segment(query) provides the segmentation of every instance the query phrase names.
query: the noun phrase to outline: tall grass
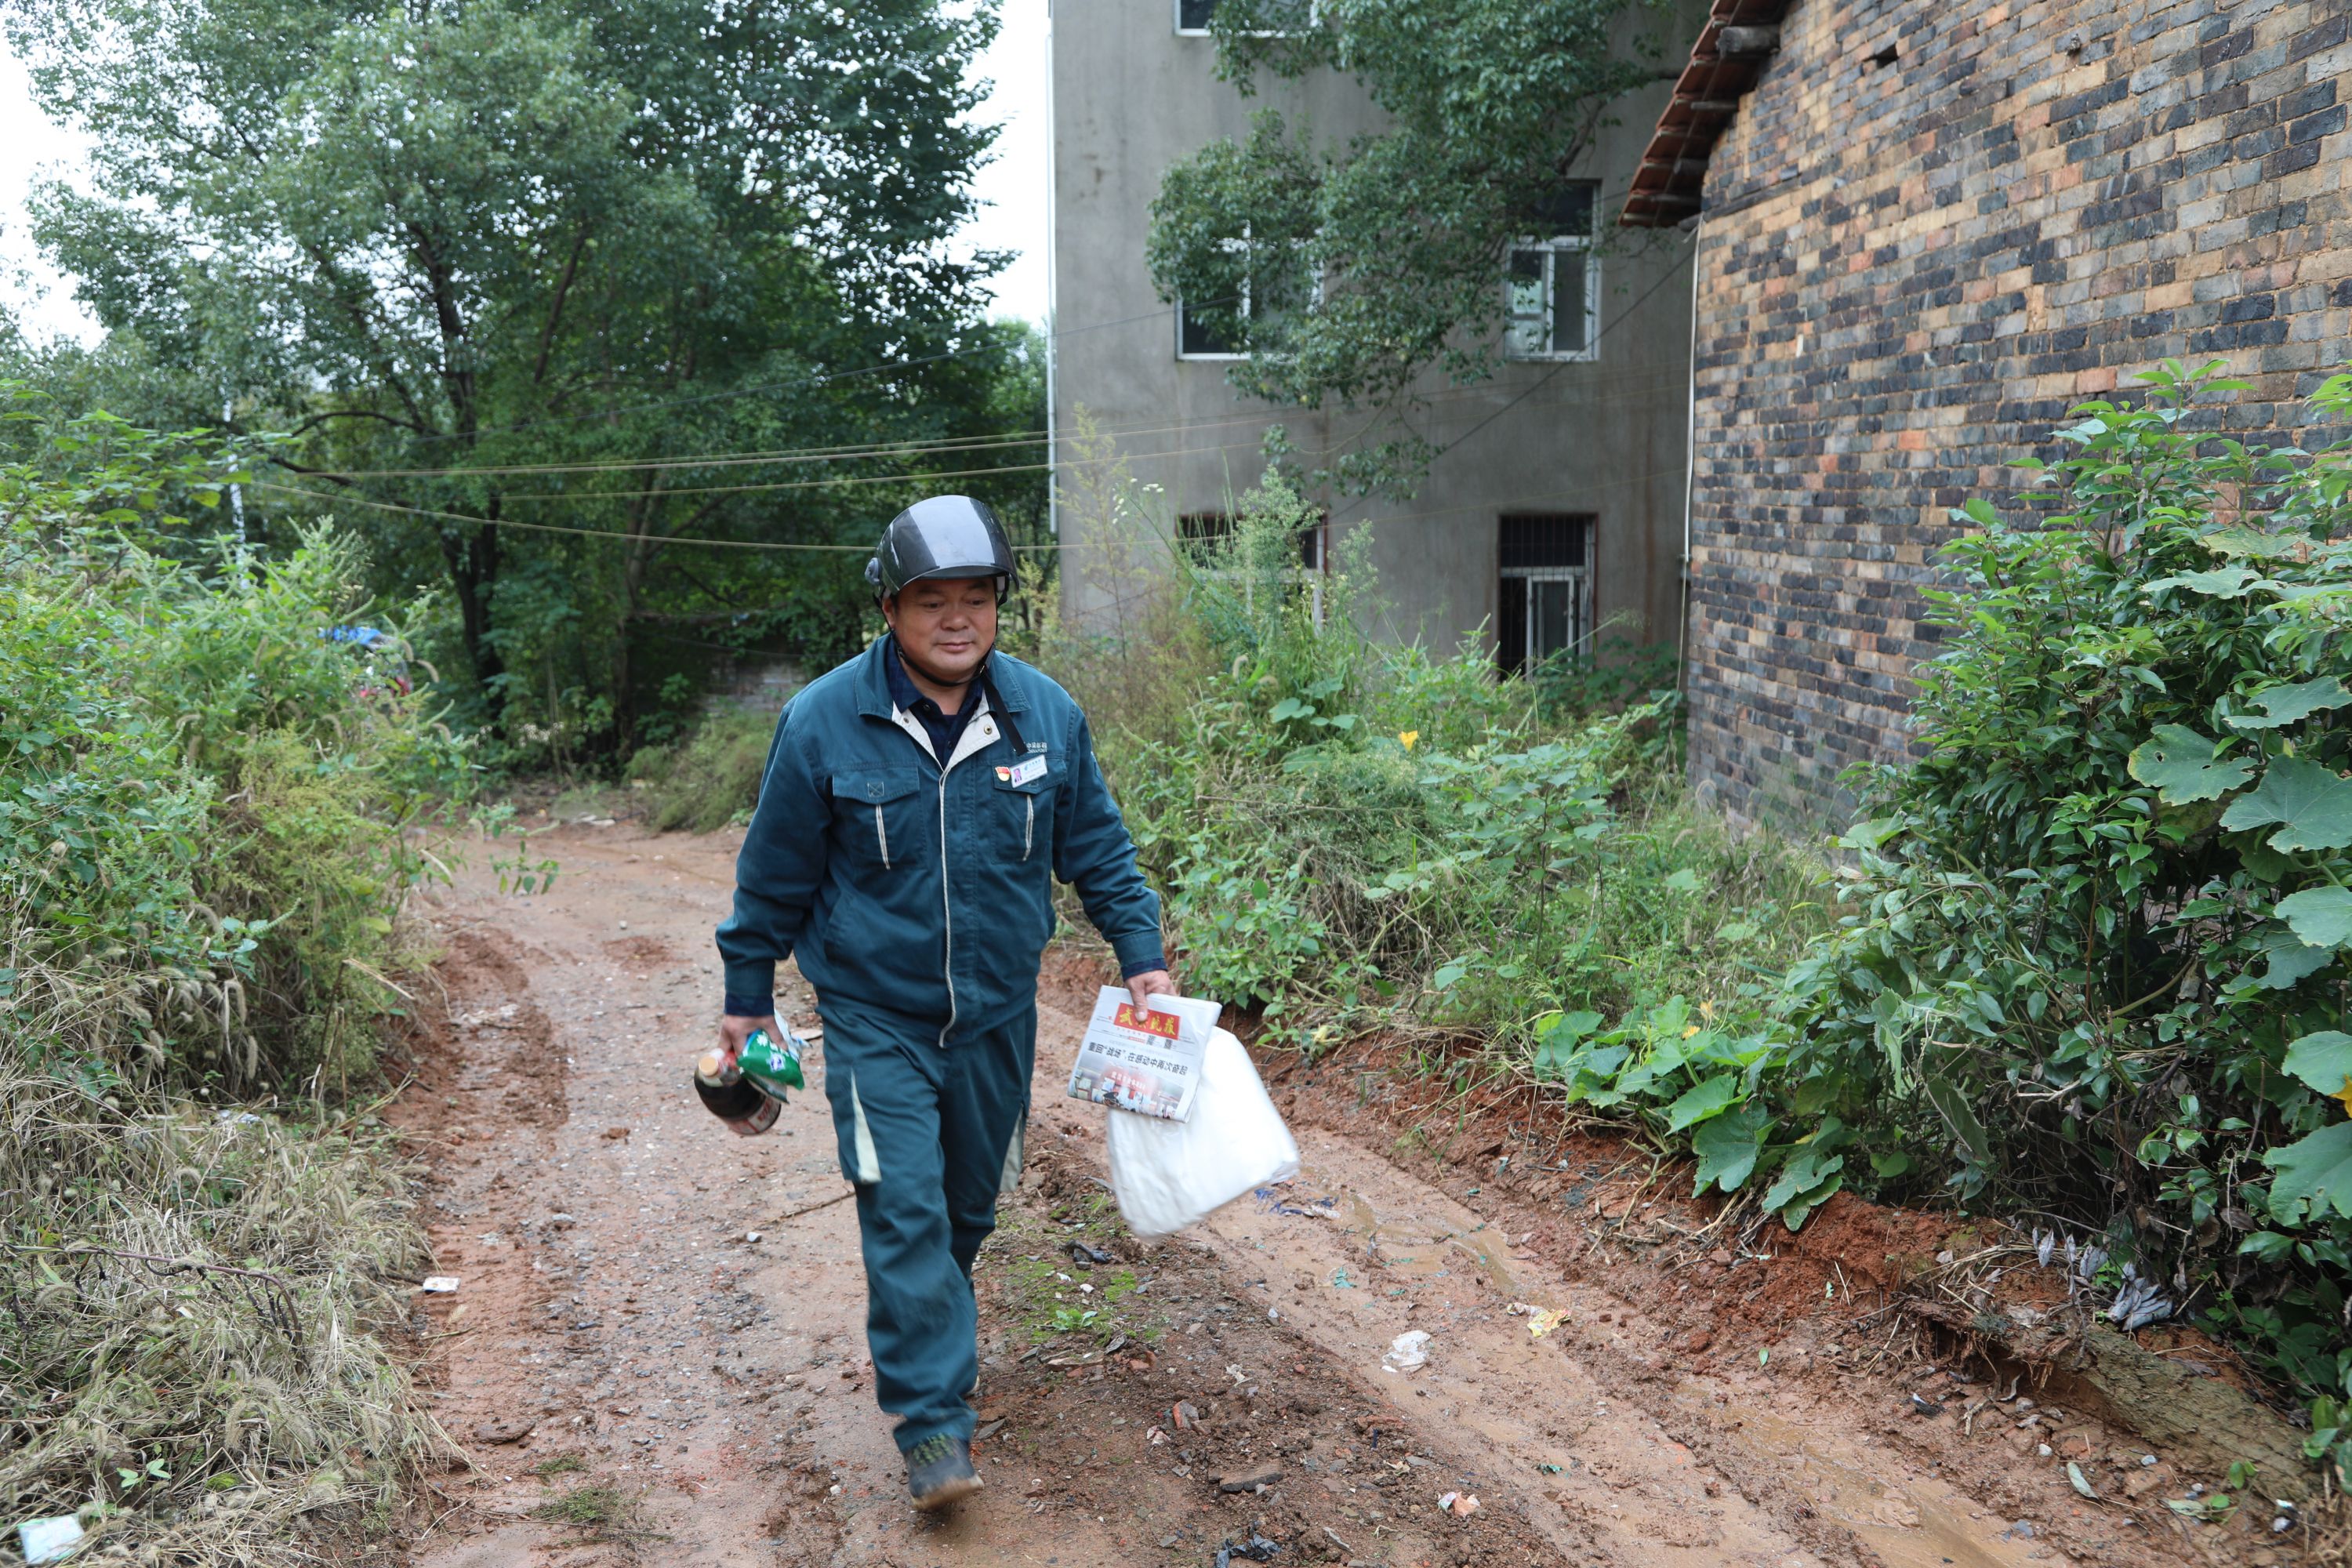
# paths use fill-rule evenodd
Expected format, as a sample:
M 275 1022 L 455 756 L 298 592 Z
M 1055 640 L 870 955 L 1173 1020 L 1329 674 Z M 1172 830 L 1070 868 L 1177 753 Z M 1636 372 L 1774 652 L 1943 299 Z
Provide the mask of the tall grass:
M 0 467 L 0 1522 L 75 1513 L 104 1558 L 207 1564 L 312 1562 L 329 1538 L 384 1521 L 404 1478 L 440 1440 L 383 1336 L 401 1322 L 426 1251 L 404 1172 L 381 1127 L 329 1103 L 369 1085 L 379 1027 L 405 1004 L 402 973 L 420 956 L 401 919 L 404 893 L 433 866 L 408 830 L 466 791 L 468 754 L 403 679 L 396 653 L 362 654 L 330 631 L 356 617 L 398 625 L 354 596 L 355 547 L 323 530 L 266 559 L 203 538 L 189 517 L 236 477 L 234 454 L 96 416 L 75 422 L 53 448 Z
M 756 802 L 778 716 L 762 710 L 716 709 L 677 747 L 647 747 L 633 756 L 625 777 L 643 792 L 642 809 L 647 823 L 657 831 L 711 832 L 746 819 Z
M 1176 542 L 1152 510 L 1152 496 L 1112 477 L 1087 531 L 1118 538 L 1134 584 L 1108 596 L 1086 633 L 1048 643 L 1039 655 L 1087 707 L 1147 869 L 1167 893 L 1170 921 L 1192 990 L 1259 1007 L 1277 1037 L 1318 1048 L 1356 1029 L 1433 1026 L 1482 1037 L 1511 1067 L 1534 1064 L 1541 1022 L 1567 1011 L 1623 1012 L 1678 994 L 1727 998 L 1757 989 L 1828 924 L 1817 858 L 1769 836 L 1738 836 L 1681 788 L 1679 710 L 1671 690 L 1625 689 L 1623 682 L 1659 668 L 1637 660 L 1612 670 L 1563 664 L 1526 679 L 1499 677 L 1481 635 L 1449 651 L 1378 643 L 1360 629 L 1381 620 L 1366 532 L 1343 541 L 1328 573 L 1302 574 L 1294 540 L 1317 514 L 1276 477 L 1239 500 L 1234 531 L 1222 540 Z
M 144 1561 L 215 1564 L 315 1562 L 308 1542 L 385 1522 L 404 1482 L 428 1453 L 448 1447 L 413 1404 L 407 1370 L 378 1335 L 406 1318 L 408 1286 L 427 1261 L 404 1173 L 384 1133 L 346 1124 L 304 1125 L 171 1093 L 133 1095 L 62 1078 L 49 1063 L 91 1054 L 104 1015 L 55 1006 L 0 1014 L 0 1244 L 7 1253 L 0 1324 L 0 1492 L 11 1520 L 77 1513 L 98 1544 L 120 1543 Z M 12 958 L 40 942 L 21 925 L 8 932 Z

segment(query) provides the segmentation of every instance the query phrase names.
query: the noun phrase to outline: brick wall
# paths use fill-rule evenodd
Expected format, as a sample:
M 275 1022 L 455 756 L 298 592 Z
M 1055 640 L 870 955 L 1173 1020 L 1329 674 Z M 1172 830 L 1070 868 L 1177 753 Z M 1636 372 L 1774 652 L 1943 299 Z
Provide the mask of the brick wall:
M 1834 780 L 1853 762 L 1902 755 L 1909 665 L 1934 651 L 1919 598 L 1955 506 L 1974 493 L 2000 501 L 2022 479 L 2004 464 L 2028 450 L 2051 455 L 2046 434 L 2077 401 L 2130 389 L 2134 372 L 2168 357 L 2226 358 L 2256 389 L 2212 418 L 2235 433 L 2293 431 L 2301 396 L 2352 354 L 2351 0 L 2047 0 L 1986 5 L 1940 0 L 1796 1 L 1784 18 L 1781 47 L 1711 156 L 1701 230 L 1688 672 L 1694 784 L 1742 816 L 1836 816 L 1848 805 Z

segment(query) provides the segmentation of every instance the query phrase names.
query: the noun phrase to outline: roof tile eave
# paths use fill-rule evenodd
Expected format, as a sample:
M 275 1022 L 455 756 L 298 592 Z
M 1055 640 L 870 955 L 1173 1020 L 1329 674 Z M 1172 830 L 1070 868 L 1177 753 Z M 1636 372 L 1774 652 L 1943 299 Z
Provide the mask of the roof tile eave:
M 1688 215 L 1677 214 L 1671 220 L 1659 208 L 1667 202 L 1696 212 L 1701 207 L 1707 162 L 1716 142 L 1736 117 L 1737 106 L 1770 62 L 1771 55 L 1724 57 L 1718 47 L 1723 28 L 1779 23 L 1794 0 L 1715 0 L 1638 165 L 1633 187 L 1621 210 L 1620 223 L 1631 226 L 1656 226 Z M 1645 182 L 1644 175 L 1656 169 L 1670 171 L 1654 183 Z

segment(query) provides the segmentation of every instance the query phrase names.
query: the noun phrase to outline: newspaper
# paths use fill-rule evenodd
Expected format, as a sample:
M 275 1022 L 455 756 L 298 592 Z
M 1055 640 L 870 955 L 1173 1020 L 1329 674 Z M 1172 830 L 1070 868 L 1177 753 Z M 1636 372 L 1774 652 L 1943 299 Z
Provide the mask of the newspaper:
M 1107 986 L 1100 991 L 1068 1083 L 1069 1097 L 1180 1122 L 1190 1118 L 1205 1049 L 1223 1009 L 1215 1001 L 1154 994 L 1149 998 L 1150 1010 L 1138 1016 L 1127 989 Z

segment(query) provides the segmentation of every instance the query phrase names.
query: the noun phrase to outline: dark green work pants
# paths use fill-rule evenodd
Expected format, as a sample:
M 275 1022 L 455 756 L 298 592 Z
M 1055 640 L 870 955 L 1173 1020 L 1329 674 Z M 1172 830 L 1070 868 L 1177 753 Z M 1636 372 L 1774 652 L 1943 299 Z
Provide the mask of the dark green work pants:
M 985 1030 L 950 1029 L 942 1045 L 940 1025 L 823 996 L 825 1082 L 844 1174 L 855 1184 L 868 1294 L 867 1331 L 878 1405 L 901 1416 L 894 1436 L 902 1452 L 940 1433 L 968 1438 L 974 1420 L 964 1396 L 977 1380 L 976 1306 L 970 1275 L 980 1245 L 994 1227 L 997 1197 L 1018 1178 L 1034 1047 L 1034 1005 Z

